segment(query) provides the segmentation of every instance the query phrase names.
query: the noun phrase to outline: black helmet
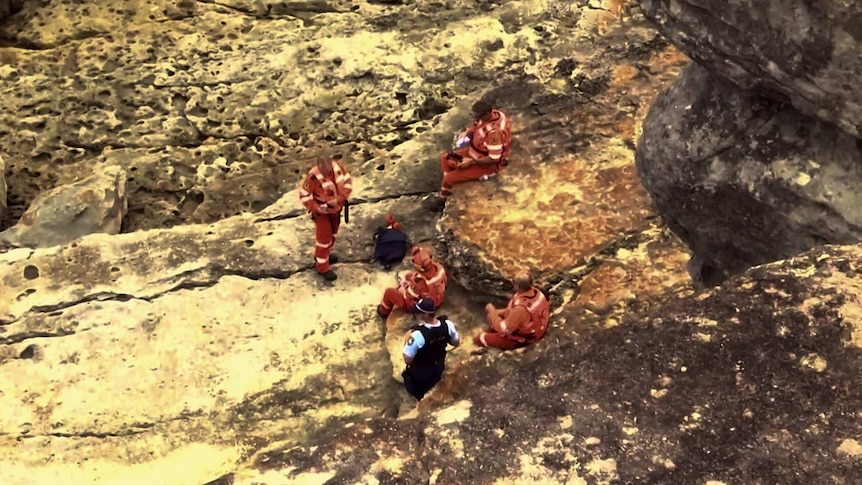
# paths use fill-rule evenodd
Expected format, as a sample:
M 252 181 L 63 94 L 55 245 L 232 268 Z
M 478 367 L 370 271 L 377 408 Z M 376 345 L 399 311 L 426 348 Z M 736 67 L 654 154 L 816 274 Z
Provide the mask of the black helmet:
M 432 314 L 436 311 L 436 306 L 433 299 L 427 297 L 421 299 L 416 305 L 417 311 L 421 313 Z

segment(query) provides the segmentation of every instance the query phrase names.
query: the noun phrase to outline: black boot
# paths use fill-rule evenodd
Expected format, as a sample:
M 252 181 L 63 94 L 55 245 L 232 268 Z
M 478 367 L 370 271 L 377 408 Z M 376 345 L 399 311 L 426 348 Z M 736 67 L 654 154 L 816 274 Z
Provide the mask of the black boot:
M 339 259 L 339 257 L 335 254 L 330 254 L 329 257 L 329 264 L 334 264 L 338 263 Z
M 330 270 L 324 273 L 318 273 L 327 281 L 333 281 L 337 279 L 337 275 L 334 271 Z

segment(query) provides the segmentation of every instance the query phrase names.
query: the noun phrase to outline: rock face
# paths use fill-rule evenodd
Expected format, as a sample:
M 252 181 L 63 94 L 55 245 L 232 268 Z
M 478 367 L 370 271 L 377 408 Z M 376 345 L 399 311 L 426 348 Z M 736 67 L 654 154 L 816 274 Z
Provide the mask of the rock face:
M 269 450 L 313 445 L 335 430 L 358 429 L 380 417 L 414 419 L 431 409 L 456 403 L 475 388 L 479 373 L 516 373 L 522 362 L 620 323 L 623 313 L 647 310 L 676 295 L 691 292 L 681 263 L 689 253 L 658 221 L 635 177 L 632 149 L 648 100 L 687 61 L 650 29 L 643 17 L 620 22 L 604 10 L 582 9 L 546 1 L 496 2 L 461 0 L 450 2 L 185 2 L 142 0 L 120 7 L 102 2 L 29 4 L 1 28 L 9 47 L 0 48 L 0 141 L 7 152 L 11 224 L 39 194 L 70 184 L 108 164 L 125 169 L 129 209 L 120 235 L 92 234 L 52 247 L 14 249 L 0 254 L 0 403 L 0 462 L 4 484 L 104 483 L 257 483 L 314 482 L 314 470 L 288 480 L 280 469 L 262 478 L 256 474 Z M 466 343 L 449 356 L 447 378 L 417 409 L 395 380 L 402 366 L 398 340 L 412 320 L 396 314 L 384 326 L 373 310 L 394 275 L 371 263 L 372 233 L 390 211 L 400 220 L 414 242 L 426 244 L 475 289 L 506 293 L 502 283 L 519 258 L 538 271 L 554 302 L 553 328 L 541 345 L 518 352 L 474 354 L 470 337 L 482 324 L 482 307 L 492 298 L 451 281 L 443 311 L 457 323 Z M 491 86 L 518 118 L 519 157 L 508 172 L 492 183 L 470 185 L 455 198 L 437 233 L 437 217 L 419 206 L 439 185 L 438 154 L 447 147 L 469 108 Z M 312 225 L 299 204 L 295 188 L 314 157 L 324 149 L 342 152 L 355 179 L 351 219 L 337 239 L 339 280 L 330 286 L 312 272 Z M 494 242 L 510 234 L 517 223 L 549 246 L 529 253 L 510 240 L 502 247 Z M 525 205 L 524 211 L 499 213 L 500 202 Z M 476 221 L 475 229 L 455 220 L 460 210 Z M 578 213 L 574 221 L 563 218 L 568 207 Z
M 530 269 L 544 285 L 607 250 L 613 251 L 626 236 L 648 230 L 655 215 L 648 195 L 638 180 L 634 164 L 635 139 L 641 128 L 640 123 L 660 88 L 671 80 L 688 61 L 676 51 L 663 43 L 654 31 L 635 24 L 623 38 L 611 37 L 584 50 L 582 38 L 554 38 L 555 44 L 569 57 L 553 62 L 546 60 L 536 71 L 536 78 L 501 84 L 484 96 L 495 99 L 512 120 L 514 128 L 510 164 L 499 176 L 487 182 L 458 185 L 439 224 L 448 270 L 468 288 L 502 296 L 511 292 L 510 279 L 520 269 Z
M 5 177 L 5 161 L 1 155 L 0 157 L 0 225 L 2 225 L 4 218 L 6 214 L 7 204 L 7 189 Z
M 457 402 L 414 420 L 373 420 L 345 430 L 332 430 L 315 438 L 315 446 L 271 450 L 258 457 L 260 472 L 235 474 L 235 483 L 251 484 L 260 479 L 341 483 L 558 483 L 581 484 L 640 483 L 690 484 L 695 483 L 853 483 L 861 472 L 862 390 L 856 385 L 862 364 L 862 265 L 862 245 L 822 248 L 786 261 L 758 267 L 715 290 L 669 304 L 648 315 L 594 335 L 578 344 L 548 347 L 516 372 L 506 365 L 481 366 Z
M 694 250 L 693 276 L 710 286 L 753 265 L 785 258 L 823 243 L 846 243 L 858 241 L 862 235 L 862 207 L 858 189 L 862 181 L 862 143 L 833 126 L 801 114 L 792 106 L 770 101 L 709 74 L 697 65 L 690 65 L 670 89 L 657 99 L 646 120 L 637 158 L 638 170 L 665 221 Z
M 779 93 L 791 101 L 801 111 L 832 123 L 858 138 L 862 136 L 862 59 L 858 56 L 862 48 L 862 6 L 859 2 L 843 0 L 826 0 L 815 2 L 804 0 L 701 0 L 695 1 L 641 0 L 643 11 L 683 51 L 715 74 L 729 78 L 743 88 L 763 88 L 772 93 Z
M 47 247 L 66 243 L 88 234 L 95 233 L 118 234 L 127 210 L 126 187 L 126 171 L 118 166 L 101 167 L 98 173 L 74 183 L 55 188 L 38 196 L 16 225 L 0 233 L 0 242 L 16 246 L 39 247 Z

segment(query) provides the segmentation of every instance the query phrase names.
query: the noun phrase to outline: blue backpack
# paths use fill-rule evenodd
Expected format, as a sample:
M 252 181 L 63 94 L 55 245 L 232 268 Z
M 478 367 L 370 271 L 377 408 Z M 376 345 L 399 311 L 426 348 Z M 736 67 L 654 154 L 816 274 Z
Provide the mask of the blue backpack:
M 407 253 L 411 245 L 406 234 L 399 228 L 395 228 L 391 227 L 379 227 L 374 234 L 374 259 L 382 264 L 386 270 L 390 270 L 392 266 L 400 264 Z

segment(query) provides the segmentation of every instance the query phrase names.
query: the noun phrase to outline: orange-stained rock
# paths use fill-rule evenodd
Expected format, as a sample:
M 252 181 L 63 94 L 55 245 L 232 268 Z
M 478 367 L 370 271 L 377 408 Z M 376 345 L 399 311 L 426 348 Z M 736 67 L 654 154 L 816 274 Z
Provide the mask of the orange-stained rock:
M 440 224 L 441 237 L 449 249 L 446 260 L 450 272 L 468 287 L 502 295 L 511 290 L 508 280 L 519 268 L 531 269 L 542 284 L 569 268 L 575 267 L 628 234 L 641 232 L 649 228 L 655 215 L 650 199 L 639 180 L 634 167 L 634 139 L 640 134 L 640 124 L 655 95 L 672 80 L 688 60 L 671 47 L 660 45 L 657 49 L 645 42 L 643 60 L 625 60 L 612 46 L 591 53 L 576 63 L 585 67 L 573 76 L 565 93 L 556 93 L 527 80 L 500 86 L 490 93 L 510 115 L 514 124 L 511 164 L 499 175 L 487 182 L 471 182 L 457 186 Z M 583 98 L 585 93 L 593 96 L 589 101 Z
M 691 253 L 688 249 L 670 230 L 654 226 L 640 234 L 641 240 L 629 247 L 619 248 L 614 255 L 603 259 L 580 280 L 577 289 L 561 293 L 560 297 L 565 303 L 558 311 L 561 315 L 556 324 L 558 331 L 565 333 L 584 334 L 596 329 L 615 326 L 626 313 L 639 313 L 667 300 L 690 294 L 695 290 L 686 269 L 686 264 Z

